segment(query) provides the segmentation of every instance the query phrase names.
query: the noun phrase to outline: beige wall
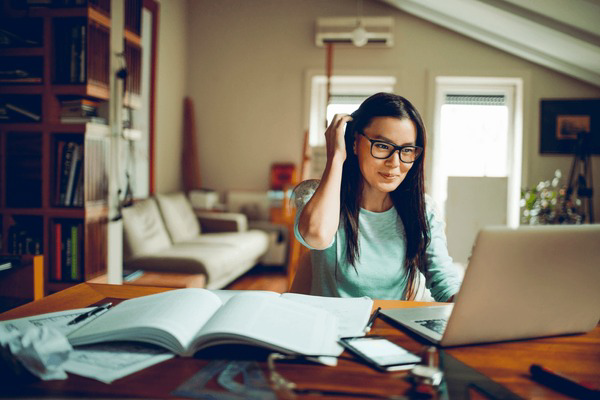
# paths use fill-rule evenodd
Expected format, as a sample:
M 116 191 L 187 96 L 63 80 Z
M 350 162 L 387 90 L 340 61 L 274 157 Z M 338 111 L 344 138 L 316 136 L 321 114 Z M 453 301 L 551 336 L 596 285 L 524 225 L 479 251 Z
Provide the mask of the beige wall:
M 160 11 L 159 16 L 159 27 L 156 94 L 156 109 L 155 165 L 155 186 L 156 192 L 162 193 L 179 190 L 182 184 L 180 159 L 181 149 L 183 118 L 183 99 L 186 94 L 186 72 L 188 68 L 187 55 L 187 22 L 188 0 L 159 0 Z
M 161 5 L 157 161 L 157 187 L 160 192 L 180 186 L 180 163 L 181 102 L 185 91 L 195 101 L 201 174 L 204 186 L 223 191 L 230 189 L 264 189 L 268 188 L 269 168 L 273 162 L 288 161 L 299 162 L 304 130 L 304 77 L 307 69 L 324 69 L 325 51 L 314 46 L 314 26 L 317 16 L 354 16 L 356 0 L 195 0 L 187 2 L 162 0 Z M 514 76 L 523 78 L 525 100 L 524 133 L 529 147 L 524 150 L 525 185 L 551 178 L 556 167 L 568 173 L 572 157 L 543 156 L 538 155 L 539 139 L 539 99 L 544 98 L 600 97 L 600 89 L 559 74 L 374 1 L 364 1 L 364 15 L 392 15 L 395 19 L 395 46 L 391 49 L 348 48 L 335 50 L 334 71 L 383 71 L 398 76 L 397 92 L 412 100 L 431 126 L 431 80 L 434 75 L 469 75 Z M 600 188 L 600 159 L 594 157 L 596 186 Z M 180 49 L 186 36 L 181 27 L 187 19 L 187 50 Z M 187 80 L 175 75 L 183 70 L 187 69 Z M 166 69 L 175 66 L 172 73 Z

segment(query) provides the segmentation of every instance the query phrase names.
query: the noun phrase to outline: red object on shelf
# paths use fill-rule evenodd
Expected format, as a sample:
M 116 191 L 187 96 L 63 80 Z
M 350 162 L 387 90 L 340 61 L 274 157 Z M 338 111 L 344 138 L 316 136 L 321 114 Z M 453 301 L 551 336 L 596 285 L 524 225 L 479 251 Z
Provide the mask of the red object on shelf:
M 274 190 L 281 190 L 290 185 L 294 185 L 296 182 L 296 168 L 295 164 L 291 163 L 274 163 L 271 168 L 271 179 L 270 188 Z

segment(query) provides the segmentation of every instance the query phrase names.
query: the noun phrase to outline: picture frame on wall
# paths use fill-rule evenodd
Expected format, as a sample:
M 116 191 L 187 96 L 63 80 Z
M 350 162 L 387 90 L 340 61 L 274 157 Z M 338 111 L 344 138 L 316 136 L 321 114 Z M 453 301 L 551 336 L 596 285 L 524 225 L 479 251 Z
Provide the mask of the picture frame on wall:
M 579 133 L 592 136 L 586 141 L 590 146 L 590 154 L 600 155 L 600 99 L 542 99 L 540 106 L 540 114 L 541 118 L 540 129 L 540 154 L 565 154 L 572 155 L 576 150 L 576 146 Z

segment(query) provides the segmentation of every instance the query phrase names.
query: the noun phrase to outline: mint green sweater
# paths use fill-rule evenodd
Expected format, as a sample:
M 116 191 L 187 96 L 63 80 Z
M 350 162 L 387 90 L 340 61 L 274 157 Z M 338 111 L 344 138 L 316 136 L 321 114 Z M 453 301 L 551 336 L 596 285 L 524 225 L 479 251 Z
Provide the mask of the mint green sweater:
M 298 221 L 304 206 L 312 196 L 318 186 L 318 181 L 312 180 L 303 182 L 296 188 L 294 198 L 297 210 L 295 225 L 295 236 L 305 246 L 311 249 L 312 273 L 312 281 L 311 294 L 335 297 L 353 297 L 366 296 L 376 299 L 405 299 L 408 277 L 404 266 L 406 247 L 405 233 L 402 222 L 394 207 L 389 210 L 378 213 L 360 208 L 358 236 L 359 258 L 355 263 L 355 268 L 346 262 L 346 240 L 345 231 L 341 223 L 331 244 L 325 250 L 316 250 L 307 244 L 298 231 Z M 461 283 L 461 276 L 448 254 L 443 222 L 436 215 L 431 199 L 427 198 L 427 218 L 429 222 L 431 242 L 426 250 L 426 259 L 427 269 L 424 273 L 427 287 L 436 301 L 446 301 L 458 291 Z M 335 271 L 336 260 L 338 265 L 337 275 Z

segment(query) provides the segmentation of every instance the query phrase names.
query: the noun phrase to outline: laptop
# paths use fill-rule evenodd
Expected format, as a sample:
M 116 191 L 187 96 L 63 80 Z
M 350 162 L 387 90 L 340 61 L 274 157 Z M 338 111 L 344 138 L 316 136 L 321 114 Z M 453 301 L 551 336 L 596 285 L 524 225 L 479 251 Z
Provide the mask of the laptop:
M 453 304 L 427 307 L 382 310 L 381 314 L 388 319 L 405 327 L 434 343 L 444 347 L 480 343 L 487 343 L 586 332 L 594 329 L 600 318 L 600 224 L 583 225 L 524 226 L 519 228 L 499 227 L 486 227 L 478 233 L 461 288 Z

